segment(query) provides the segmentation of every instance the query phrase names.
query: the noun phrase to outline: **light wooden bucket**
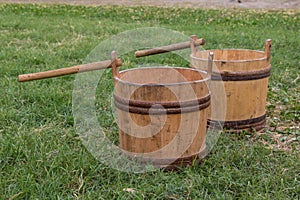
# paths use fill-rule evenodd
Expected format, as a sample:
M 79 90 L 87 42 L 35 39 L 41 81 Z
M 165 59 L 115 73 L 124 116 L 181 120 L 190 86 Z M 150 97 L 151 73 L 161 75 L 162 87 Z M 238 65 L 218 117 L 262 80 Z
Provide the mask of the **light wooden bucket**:
M 205 143 L 207 120 L 207 113 L 210 102 L 210 93 L 206 84 L 210 79 L 210 75 L 205 72 L 188 68 L 163 67 L 137 68 L 126 70 L 119 72 L 117 68 L 112 66 L 115 86 L 114 93 L 114 101 L 117 113 L 119 133 L 120 147 L 128 156 L 136 158 L 142 162 L 149 162 L 156 166 L 171 169 L 175 167 L 188 165 L 197 159 L 205 156 Z
M 268 87 L 268 81 L 270 74 L 271 67 L 270 63 L 271 51 L 271 40 L 267 40 L 265 43 L 265 47 L 264 51 L 259 51 L 243 49 L 231 49 L 217 50 L 197 51 L 192 47 L 191 60 L 191 67 L 199 69 L 204 69 L 207 62 L 207 56 L 209 52 L 214 52 L 214 65 L 210 90 L 212 94 L 219 92 L 215 88 L 219 88 L 224 86 L 226 95 L 226 112 L 224 126 L 227 130 L 238 132 L 244 130 L 254 130 L 258 131 L 264 128 L 266 119 L 266 103 Z M 212 109 L 217 109 L 222 110 L 224 105 L 219 104 L 212 99 Z M 218 115 L 209 115 L 209 122 L 216 122 L 221 120 Z

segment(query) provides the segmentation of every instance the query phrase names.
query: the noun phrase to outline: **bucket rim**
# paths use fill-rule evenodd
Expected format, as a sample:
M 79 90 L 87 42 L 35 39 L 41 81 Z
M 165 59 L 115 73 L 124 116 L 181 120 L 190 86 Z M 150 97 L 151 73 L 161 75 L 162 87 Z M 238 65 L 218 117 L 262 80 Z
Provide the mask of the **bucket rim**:
M 117 77 L 113 77 L 114 79 L 115 80 L 124 84 L 135 86 L 139 86 L 156 87 L 174 86 L 192 84 L 206 82 L 210 80 L 211 80 L 211 78 L 206 71 L 201 70 L 192 68 L 179 67 L 163 66 L 159 66 L 157 67 L 146 67 L 134 68 L 123 70 L 119 72 L 120 74 L 125 73 L 129 71 L 139 70 L 148 69 L 180 69 L 198 72 L 198 73 L 202 73 L 206 76 L 203 79 L 199 80 L 191 81 L 187 81 L 175 83 L 167 83 L 163 84 L 159 83 L 139 83 L 122 80 L 121 78 Z
M 231 60 L 226 60 L 222 59 L 218 60 L 214 58 L 213 62 L 220 62 L 233 63 L 250 62 L 256 61 L 267 60 L 267 56 L 264 51 L 257 50 L 243 49 L 236 49 L 227 48 L 223 49 L 214 49 L 198 51 L 196 53 L 215 51 L 227 50 L 244 51 L 254 52 L 263 54 L 263 57 L 259 58 L 251 59 Z M 191 54 L 190 55 L 191 58 L 197 60 L 206 61 L 209 59 L 205 58 L 200 58 L 195 55 Z

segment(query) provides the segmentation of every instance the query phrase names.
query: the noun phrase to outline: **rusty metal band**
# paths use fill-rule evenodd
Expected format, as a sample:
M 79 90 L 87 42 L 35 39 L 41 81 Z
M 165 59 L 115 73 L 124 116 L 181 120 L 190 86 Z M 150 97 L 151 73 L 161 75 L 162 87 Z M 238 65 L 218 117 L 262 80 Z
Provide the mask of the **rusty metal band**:
M 191 165 L 197 162 L 201 162 L 201 160 L 205 158 L 207 154 L 206 149 L 206 145 L 200 152 L 189 156 L 177 158 L 178 159 L 167 158 L 163 159 L 157 158 L 151 158 L 141 157 L 131 156 L 130 154 L 124 153 L 123 154 L 129 158 L 133 159 L 138 162 L 145 164 L 149 163 L 150 164 L 163 168 L 165 170 L 175 170 L 179 168 L 179 167 L 183 167 Z
M 150 115 L 148 114 L 155 115 L 172 114 L 176 114 L 193 112 L 205 109 L 205 108 L 209 107 L 210 103 L 210 100 L 206 102 L 205 103 L 193 106 L 186 107 L 162 108 L 160 107 L 162 106 L 157 106 L 157 108 L 156 109 L 154 104 L 154 106 L 150 108 L 146 107 L 138 107 L 122 104 L 117 101 L 114 102 L 116 107 L 121 110 L 131 113 L 141 114 Z
M 192 112 L 201 110 L 207 108 L 210 104 L 211 97 L 210 94 L 207 95 L 201 98 L 194 100 L 178 102 L 147 102 L 135 100 L 130 100 L 119 97 L 118 96 L 114 94 L 114 100 L 115 106 L 121 110 L 126 111 L 131 113 L 144 114 L 160 115 L 161 114 L 175 114 Z
M 270 67 L 260 70 L 255 70 L 247 72 L 227 72 L 213 73 L 212 76 L 211 80 L 230 81 L 240 81 L 253 80 L 262 79 L 270 76 L 271 72 L 271 66 L 268 66 Z
M 222 122 L 214 120 L 208 120 L 208 126 L 219 126 L 218 124 L 222 125 L 223 123 L 223 128 L 230 130 L 230 129 L 243 130 L 249 130 L 253 128 L 253 129 L 260 130 L 263 128 L 266 121 L 266 115 L 262 115 L 262 116 L 255 118 L 248 119 L 244 120 L 232 121 L 224 121 Z
M 233 133 L 239 133 L 243 131 L 247 131 L 251 132 L 254 131 L 258 132 L 265 128 L 266 120 L 264 120 L 258 123 L 252 124 L 250 126 L 246 127 L 247 126 L 243 127 L 239 127 L 239 129 L 226 129 L 226 132 Z
M 177 102 L 158 102 L 160 101 L 154 102 L 134 100 L 130 100 L 126 99 L 120 97 L 115 94 L 113 95 L 114 97 L 115 102 L 117 102 L 120 104 L 128 105 L 130 106 L 137 107 L 150 108 L 155 105 L 159 105 L 165 108 L 174 108 L 187 107 L 199 105 L 207 103 L 209 100 L 210 102 L 211 97 L 210 93 L 205 96 L 201 98 L 199 98 L 195 100 L 184 101 L 180 102 L 176 101 Z

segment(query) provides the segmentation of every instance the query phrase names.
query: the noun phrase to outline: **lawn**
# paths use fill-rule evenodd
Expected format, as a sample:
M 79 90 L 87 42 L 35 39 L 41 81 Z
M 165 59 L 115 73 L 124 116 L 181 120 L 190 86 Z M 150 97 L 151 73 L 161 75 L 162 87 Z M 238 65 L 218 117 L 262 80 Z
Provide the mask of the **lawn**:
M 300 119 L 300 11 L 213 10 L 145 7 L 93 7 L 54 5 L 28 5 L 0 4 L 0 86 L 1 90 L 0 107 L 0 199 L 300 199 L 300 133 L 299 129 Z M 269 84 L 267 111 L 267 129 L 262 133 L 222 134 L 216 146 L 202 163 L 174 172 L 157 171 L 139 174 L 120 172 L 96 160 L 85 147 L 76 133 L 72 109 L 72 96 L 75 75 L 24 83 L 18 83 L 17 76 L 21 74 L 71 66 L 84 63 L 87 56 L 98 44 L 114 35 L 125 31 L 144 27 L 162 27 L 178 31 L 186 35 L 195 34 L 206 39 L 205 48 L 242 48 L 262 50 L 264 41 L 269 38 L 273 39 L 272 56 L 272 72 Z M 106 104 L 112 90 L 111 69 L 106 69 L 104 75 L 106 84 L 99 84 L 97 90 L 97 109 L 99 124 L 105 127 L 109 138 L 117 143 L 117 126 L 114 122 L 112 112 Z M 151 60 L 168 65 L 189 66 L 174 55 L 168 54 L 135 60 L 132 56 L 124 56 L 125 66 L 133 66 Z

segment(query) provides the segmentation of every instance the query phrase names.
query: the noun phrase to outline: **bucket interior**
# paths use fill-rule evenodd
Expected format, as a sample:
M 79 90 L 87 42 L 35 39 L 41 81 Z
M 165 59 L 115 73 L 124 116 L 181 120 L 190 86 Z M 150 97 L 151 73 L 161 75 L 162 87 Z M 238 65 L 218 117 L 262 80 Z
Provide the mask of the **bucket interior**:
M 151 84 L 158 85 L 167 85 L 187 83 L 194 82 L 198 82 L 205 81 L 207 77 L 207 73 L 206 72 L 188 68 L 165 67 L 152 67 L 150 68 L 137 68 L 121 71 L 119 81 L 121 81 L 133 84 L 142 85 L 146 84 L 153 85 Z
M 214 52 L 214 61 L 239 61 L 249 61 L 266 59 L 266 56 L 264 52 L 262 51 L 251 50 L 243 49 L 224 49 L 222 50 L 214 50 L 200 51 L 196 53 L 196 58 L 204 59 L 207 60 L 209 53 L 210 52 Z

